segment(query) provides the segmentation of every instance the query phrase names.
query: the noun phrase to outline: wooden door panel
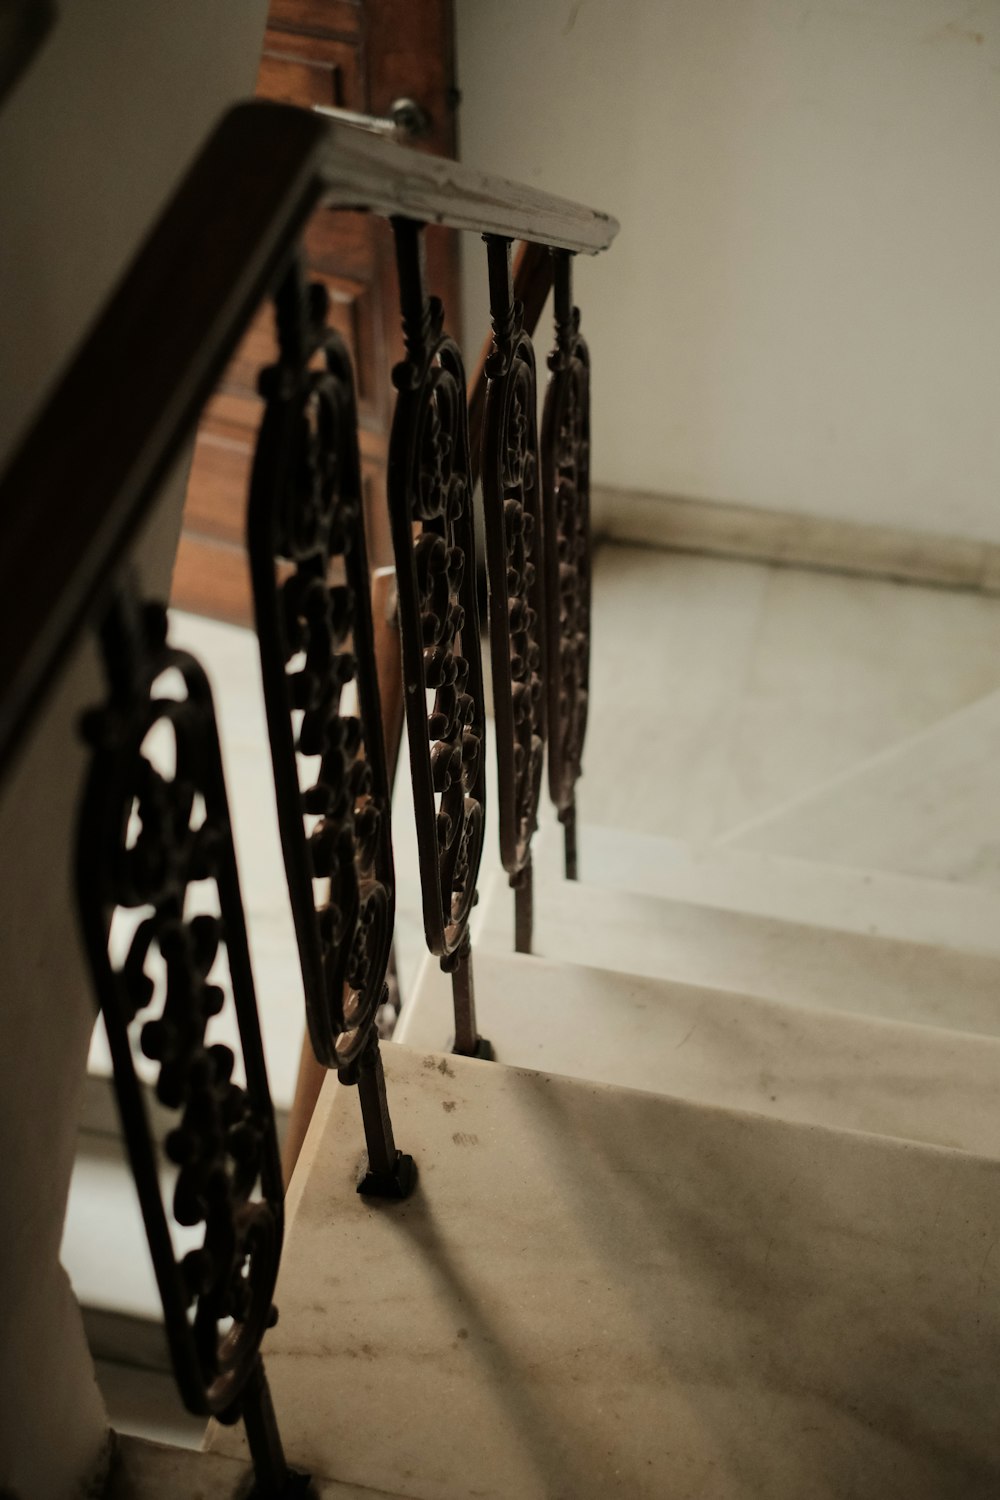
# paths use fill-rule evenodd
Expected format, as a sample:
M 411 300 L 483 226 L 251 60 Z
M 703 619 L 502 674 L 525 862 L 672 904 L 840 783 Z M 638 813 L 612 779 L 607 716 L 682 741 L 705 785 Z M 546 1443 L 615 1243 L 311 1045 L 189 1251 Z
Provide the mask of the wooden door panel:
M 304 241 L 308 263 L 333 275 L 343 275 L 369 284 L 374 280 L 374 262 L 379 222 L 367 214 L 342 210 L 333 211 L 321 207 L 315 212 L 306 229 Z
M 190 612 L 242 625 L 252 625 L 253 614 L 250 590 L 249 566 L 245 547 L 195 533 L 186 526 L 181 535 L 175 565 L 172 603 Z M 178 599 L 178 580 L 182 580 L 182 594 Z
M 309 107 L 316 105 L 364 111 L 367 97 L 358 43 L 325 37 L 295 35 L 268 28 L 258 78 L 257 92 L 262 98 Z
M 260 74 L 260 92 L 266 97 L 278 102 L 347 108 L 344 83 L 342 68 L 339 64 L 323 64 L 304 59 L 270 53 L 266 53 L 262 59 Z
M 258 79 L 258 95 L 299 105 L 328 104 L 364 112 L 387 113 L 394 98 L 415 97 L 430 117 L 429 137 L 419 145 L 440 155 L 455 154 L 455 94 L 451 0 L 272 0 Z M 244 624 L 252 620 L 248 573 L 243 549 L 247 490 L 262 403 L 255 391 L 259 370 L 276 356 L 272 311 L 265 307 L 252 324 L 205 411 L 196 442 L 172 597 L 177 606 Z M 347 342 L 356 379 L 369 555 L 373 568 L 393 561 L 385 494 L 388 436 L 392 410 L 391 367 L 403 349 L 391 228 L 373 216 L 318 210 L 303 239 L 309 275 L 326 283 L 330 297 L 330 320 Z M 430 287 L 445 299 L 449 331 L 459 336 L 457 236 L 434 226 L 427 234 Z
M 268 18 L 268 27 L 289 29 L 299 35 L 338 35 L 345 38 L 361 36 L 365 9 L 364 0 L 271 0 Z
M 184 517 L 184 530 L 197 536 L 242 546 L 245 521 L 232 504 L 233 494 L 247 493 L 252 461 L 252 447 L 245 434 L 237 441 L 203 424 L 196 441 L 192 475 L 197 475 L 197 481 L 189 485 Z
M 250 443 L 228 440 L 209 430 L 199 433 L 196 444 L 196 457 L 200 483 L 189 491 L 185 519 L 185 533 L 189 539 L 243 549 L 245 515 L 234 510 L 231 500 L 234 493 L 248 493 L 253 455 Z M 362 434 L 361 449 L 363 493 L 370 548 L 382 555 L 392 555 L 388 516 L 384 502 L 384 447 L 370 435 Z

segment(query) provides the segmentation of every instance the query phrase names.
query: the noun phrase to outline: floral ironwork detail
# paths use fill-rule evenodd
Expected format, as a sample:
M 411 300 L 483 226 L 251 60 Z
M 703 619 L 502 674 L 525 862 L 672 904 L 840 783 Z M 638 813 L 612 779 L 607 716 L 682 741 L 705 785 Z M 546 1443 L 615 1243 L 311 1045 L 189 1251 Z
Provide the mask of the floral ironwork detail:
M 572 301 L 571 253 L 554 250 L 554 291 L 556 342 L 547 362 L 551 373 L 543 408 L 542 449 L 546 575 L 546 620 L 549 762 L 549 791 L 565 829 L 567 878 L 577 878 L 575 787 L 581 773 L 588 712 L 591 598 L 589 352 L 579 332 L 580 316 Z
M 496 716 L 499 793 L 499 827 L 501 860 L 515 890 L 515 945 L 519 951 L 530 951 L 532 926 L 531 839 L 536 827 L 544 761 L 546 709 L 543 676 L 544 586 L 535 363 L 532 342 L 524 330 L 523 306 L 514 300 L 510 239 L 486 236 L 494 342 L 486 363 L 487 386 L 482 451 L 482 477 L 489 588 L 494 711 Z
M 284 1493 L 288 1476 L 259 1358 L 262 1337 L 276 1316 L 272 1303 L 282 1243 L 283 1194 L 275 1126 L 266 1073 L 214 711 L 207 679 L 194 658 L 167 645 L 165 610 L 139 604 L 130 589 L 121 589 L 103 625 L 102 638 L 110 691 L 106 705 L 86 716 L 84 731 L 94 750 L 81 810 L 77 847 L 78 900 L 85 945 L 107 1031 L 120 1109 L 164 1310 L 167 1337 L 182 1398 L 192 1411 L 231 1422 L 245 1416 L 258 1474 L 270 1494 Z M 204 1226 L 201 1244 L 178 1259 L 160 1186 L 160 1162 L 137 1066 L 138 1053 L 148 1061 L 158 1102 L 177 1118 L 164 1141 L 164 1154 L 176 1169 L 171 1213 L 178 1226 Z M 210 1038 L 211 1023 L 232 997 L 238 1027 L 239 1057 L 227 1043 Z
M 323 284 L 307 285 L 296 260 L 275 294 L 279 357 L 258 379 L 265 406 L 254 463 L 248 518 L 248 538 L 263 681 L 283 852 L 302 968 L 310 1039 L 318 1061 L 360 1088 L 372 1168 L 359 1190 L 404 1197 L 413 1182 L 413 1161 L 394 1149 L 378 1049 L 376 1014 L 385 996 L 394 917 L 394 878 L 390 824 L 390 800 L 375 660 L 354 383 L 347 346 L 328 324 L 329 296 Z
M 443 331 L 443 307 L 425 288 L 422 226 L 407 220 L 394 220 L 406 357 L 392 372 L 397 398 L 390 441 L 388 483 L 391 525 L 397 572 L 406 715 L 422 886 L 425 934 L 429 948 L 453 975 L 457 1052 L 483 1051 L 475 1026 L 468 933 L 484 837 L 485 783 L 485 714 L 475 573 L 475 544 L 464 367 L 458 347 Z

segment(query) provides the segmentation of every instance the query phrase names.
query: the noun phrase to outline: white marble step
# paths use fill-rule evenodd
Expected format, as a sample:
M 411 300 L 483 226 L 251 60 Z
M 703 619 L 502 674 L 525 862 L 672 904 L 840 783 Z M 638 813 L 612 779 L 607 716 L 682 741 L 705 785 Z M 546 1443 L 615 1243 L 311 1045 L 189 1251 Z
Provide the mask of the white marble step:
M 764 1000 L 747 995 L 522 956 L 498 955 L 480 950 L 475 956 L 477 1012 L 481 1033 L 489 1038 L 499 1063 L 654 1092 L 803 1123 L 920 1141 L 1000 1158 L 1000 1040 Z M 454 1038 L 450 980 L 428 959 L 418 991 L 399 1024 L 398 1042 L 421 1050 L 446 1051 Z
M 213 1452 L 194 1451 L 167 1441 L 149 1441 L 137 1436 L 118 1436 L 114 1462 L 102 1500 L 177 1500 L 183 1496 L 193 1500 L 245 1500 L 253 1487 L 249 1462 Z M 376 1491 L 367 1486 L 356 1486 L 320 1478 L 308 1492 L 308 1500 L 403 1500 L 401 1492 Z
M 310 1471 L 424 1500 L 603 1500 L 615 1494 L 641 1500 L 849 1500 L 994 1500 L 1000 1489 L 1000 1444 L 994 1374 L 1000 1354 L 1000 1207 L 996 1163 L 969 1154 L 776 1121 L 638 1092 L 390 1046 L 385 1066 L 397 1141 L 418 1160 L 419 1187 L 403 1205 L 368 1203 L 354 1191 L 364 1143 L 355 1099 L 329 1080 L 291 1186 L 285 1249 L 276 1298 L 281 1317 L 264 1344 L 268 1375 L 289 1456 Z M 224 1451 L 244 1450 L 238 1431 L 213 1435 Z
M 69 1276 L 77 1298 L 84 1308 L 119 1314 L 138 1323 L 154 1325 L 162 1322 L 161 1306 L 135 1185 L 121 1140 L 113 1137 L 82 1136 L 74 1164 L 59 1257 Z M 197 1245 L 202 1237 L 200 1230 L 171 1226 L 178 1255 Z M 161 1179 L 164 1198 L 169 1204 L 174 1172 L 165 1170 Z
M 1000 954 L 1000 892 L 946 880 L 841 866 L 823 861 L 724 843 L 697 847 L 675 840 L 586 824 L 578 829 L 581 880 L 586 884 L 668 897 L 715 907 L 847 931 Z M 562 829 L 545 821 L 533 844 L 538 882 L 553 883 L 562 880 Z
M 993 693 L 776 811 L 736 827 L 724 841 L 730 846 L 988 887 L 1000 891 L 1000 693 Z
M 536 881 L 534 952 L 541 957 L 745 993 L 798 1006 L 824 1008 L 987 1035 L 1000 1035 L 1000 955 L 804 924 L 661 897 L 604 889 L 579 882 Z M 494 880 L 483 889 L 476 931 L 478 948 L 507 954 L 512 947 L 513 897 L 504 884 Z

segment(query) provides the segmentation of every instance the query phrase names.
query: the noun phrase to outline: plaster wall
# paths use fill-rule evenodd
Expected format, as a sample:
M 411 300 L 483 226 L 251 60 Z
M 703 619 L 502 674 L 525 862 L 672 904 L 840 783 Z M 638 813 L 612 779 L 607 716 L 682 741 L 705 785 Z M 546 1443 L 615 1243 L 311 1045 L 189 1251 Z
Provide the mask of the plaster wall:
M 75 812 L 85 762 L 76 729 L 79 712 L 102 697 L 99 665 L 90 639 L 79 644 L 0 797 L 0 1204 L 0 1493 L 18 1500 L 61 1500 L 83 1491 L 101 1470 L 108 1430 L 74 1297 L 57 1260 L 94 1007 L 77 934 L 71 875 Z M 266 0 L 59 0 L 57 21 L 42 49 L 0 110 L 0 201 L 5 207 L 0 249 L 0 468 L 51 388 L 185 168 L 227 103 L 252 91 L 264 26 Z M 150 592 L 163 598 L 168 590 L 187 471 L 183 458 L 138 549 L 139 571 Z M 55 525 L 72 495 L 40 496 Z
M 1000 540 L 1000 285 L 994 248 L 1000 239 L 1000 199 L 995 182 L 1000 136 L 1000 7 L 995 0 L 522 0 L 456 0 L 462 155 L 467 161 L 615 213 L 623 229 L 608 258 L 578 263 L 577 288 L 594 360 L 594 478 L 607 486 L 991 540 Z M 485 262 L 469 245 L 465 266 L 466 325 L 473 348 L 485 323 Z

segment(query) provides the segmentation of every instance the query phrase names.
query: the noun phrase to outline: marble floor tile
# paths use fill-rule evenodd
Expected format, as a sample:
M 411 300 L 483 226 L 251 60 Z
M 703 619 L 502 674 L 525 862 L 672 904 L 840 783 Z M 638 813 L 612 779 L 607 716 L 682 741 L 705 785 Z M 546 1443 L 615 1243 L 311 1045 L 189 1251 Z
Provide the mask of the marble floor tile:
M 604 547 L 596 559 L 591 707 L 580 801 L 583 818 L 592 823 L 701 843 L 821 785 L 834 776 L 1000 687 L 1000 600 L 979 595 L 785 568 L 622 547 Z
M 588 821 L 678 836 L 698 843 L 716 830 L 716 811 L 726 778 L 732 726 L 750 664 L 767 582 L 767 569 L 629 548 L 605 547 L 597 555 L 594 577 L 590 704 L 583 779 L 579 789 L 581 816 Z
M 1000 600 L 979 595 L 785 568 L 770 569 L 750 666 L 733 721 L 726 777 L 717 809 L 716 829 L 722 831 L 808 790 L 1000 687 Z
M 734 847 L 986 887 L 1000 893 L 1000 693 L 992 693 L 771 814 L 753 820 L 732 831 L 725 842 Z
M 1000 1206 L 996 1163 L 959 1152 L 810 1127 L 462 1059 L 389 1047 L 385 1067 L 399 1142 L 419 1162 L 419 1186 L 404 1204 L 368 1203 L 354 1192 L 364 1144 L 353 1100 L 329 1080 L 290 1191 L 288 1239 L 276 1296 L 281 1317 L 265 1343 L 269 1380 L 290 1456 L 313 1471 L 427 1500 L 604 1500 L 612 1494 L 643 1500 L 846 1500 L 993 1500 L 1000 1486 L 1000 1443 L 992 1375 L 1000 1353 Z M 240 1434 L 226 1430 L 212 1439 L 225 1451 L 241 1451 Z

